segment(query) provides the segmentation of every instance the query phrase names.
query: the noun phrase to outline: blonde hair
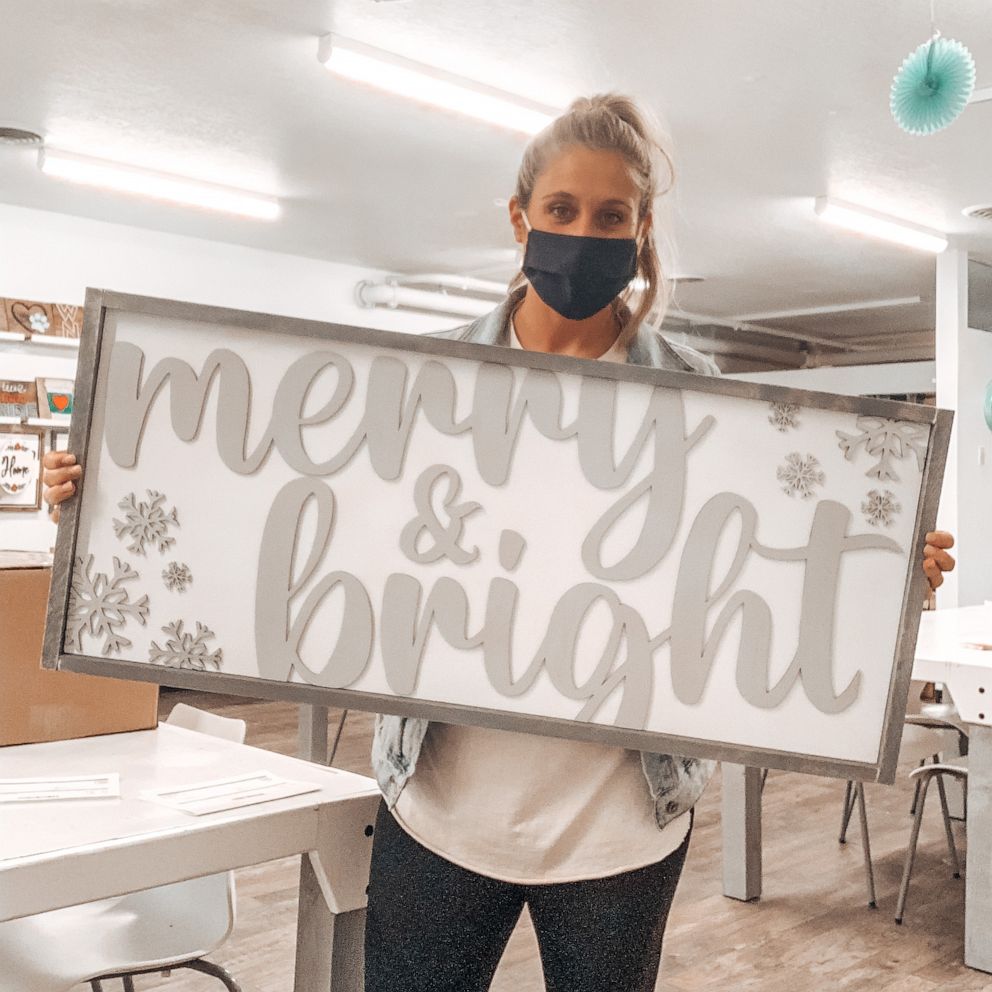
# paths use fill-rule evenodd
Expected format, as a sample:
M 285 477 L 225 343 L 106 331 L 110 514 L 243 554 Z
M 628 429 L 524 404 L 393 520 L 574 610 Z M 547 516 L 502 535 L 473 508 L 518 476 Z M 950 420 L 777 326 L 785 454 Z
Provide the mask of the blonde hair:
M 641 194 L 637 218 L 639 224 L 652 208 L 654 200 L 670 191 L 675 181 L 674 163 L 664 147 L 659 126 L 633 98 L 614 92 L 575 100 L 566 111 L 532 139 L 524 151 L 517 178 L 515 195 L 523 210 L 529 207 L 537 179 L 553 158 L 566 147 L 577 145 L 591 149 L 618 152 L 624 159 Z M 662 273 L 653 224 L 643 238 L 637 258 L 637 275 L 644 282 L 633 313 L 627 303 L 636 292 L 630 286 L 613 303 L 621 328 L 619 343 L 628 345 L 656 304 L 664 314 L 669 304 L 670 292 Z M 659 163 L 662 157 L 667 165 L 668 181 L 664 189 L 659 190 Z M 526 284 L 526 278 L 521 270 L 508 286 L 511 293 Z

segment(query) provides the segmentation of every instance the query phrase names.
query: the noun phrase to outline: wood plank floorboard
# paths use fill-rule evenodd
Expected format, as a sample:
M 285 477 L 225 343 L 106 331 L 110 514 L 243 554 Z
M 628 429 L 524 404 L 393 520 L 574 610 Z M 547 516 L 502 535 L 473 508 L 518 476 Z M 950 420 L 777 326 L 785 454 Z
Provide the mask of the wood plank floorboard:
M 853 822 L 848 845 L 837 842 L 844 783 L 780 772 L 770 773 L 764 796 L 764 896 L 759 902 L 744 904 L 721 896 L 720 783 L 718 772 L 698 806 L 689 856 L 666 934 L 664 957 L 657 992 L 992 992 L 992 977 L 963 967 L 963 881 L 952 878 L 937 801 L 928 802 L 904 925 L 895 926 L 893 915 L 910 827 L 907 767 L 894 787 L 866 786 L 879 909 L 867 908 L 859 829 Z M 286 992 L 292 988 L 299 861 L 290 859 L 237 872 L 238 920 L 234 935 L 214 957 L 237 977 L 246 992 Z M 248 744 L 292 755 L 297 748 L 297 709 L 292 705 L 185 692 L 163 692 L 162 717 L 179 701 L 248 720 Z M 525 911 L 511 939 L 492 986 L 492 992 L 544 992 L 534 931 Z M 334 765 L 370 775 L 371 715 L 349 713 Z M 176 971 L 171 977 L 145 976 L 135 982 L 139 992 L 207 992 L 221 986 L 204 976 Z M 962 860 L 966 846 L 963 825 L 954 824 Z M 340 711 L 331 711 L 331 738 Z

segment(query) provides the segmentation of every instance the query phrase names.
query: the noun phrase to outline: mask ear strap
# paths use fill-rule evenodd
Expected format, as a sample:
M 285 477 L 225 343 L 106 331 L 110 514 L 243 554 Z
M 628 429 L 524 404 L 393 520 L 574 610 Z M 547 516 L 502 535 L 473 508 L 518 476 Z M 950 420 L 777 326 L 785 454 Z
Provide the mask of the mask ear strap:
M 532 227 L 530 222 L 525 211 L 521 208 L 521 215 L 528 233 L 532 232 Z

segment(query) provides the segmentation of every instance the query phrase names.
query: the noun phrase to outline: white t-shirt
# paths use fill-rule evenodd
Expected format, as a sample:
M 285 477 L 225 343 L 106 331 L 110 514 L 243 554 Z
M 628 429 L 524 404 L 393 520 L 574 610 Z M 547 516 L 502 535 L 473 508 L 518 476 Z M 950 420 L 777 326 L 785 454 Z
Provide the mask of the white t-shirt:
M 612 746 L 475 727 L 431 723 L 414 770 L 392 811 L 398 822 L 419 843 L 448 860 L 474 872 L 514 883 L 536 884 L 600 878 L 639 868 L 664 859 L 682 844 L 690 826 L 688 811 L 659 829 L 638 752 Z M 625 352 L 614 345 L 599 360 L 626 362 Z M 511 320 L 511 347 L 521 347 Z

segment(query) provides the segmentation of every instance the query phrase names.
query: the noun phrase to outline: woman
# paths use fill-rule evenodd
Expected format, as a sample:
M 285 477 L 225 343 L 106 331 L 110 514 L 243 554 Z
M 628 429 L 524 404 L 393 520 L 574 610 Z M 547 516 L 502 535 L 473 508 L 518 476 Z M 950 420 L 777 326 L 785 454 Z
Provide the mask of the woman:
M 655 987 L 665 926 L 688 846 L 694 805 L 709 779 L 711 762 L 577 742 L 381 715 L 377 718 L 372 762 L 384 796 L 375 828 L 366 935 L 366 989 L 375 992 L 486 990 L 524 905 L 533 919 L 548 989 L 554 992 L 647 992 Z M 517 241 L 525 246 L 524 264 L 505 301 L 490 314 L 443 337 L 706 374 L 718 373 L 715 364 L 691 349 L 672 346 L 642 322 L 664 291 L 652 227 L 652 204 L 659 194 L 658 158 L 672 166 L 640 110 L 629 98 L 609 95 L 579 100 L 527 146 L 509 210 Z M 70 455 L 46 455 L 46 497 L 57 520 L 59 503 L 73 494 L 81 470 Z M 953 565 L 950 534 L 930 534 L 923 567 L 935 588 Z M 647 286 L 634 313 L 624 303 L 635 275 Z

